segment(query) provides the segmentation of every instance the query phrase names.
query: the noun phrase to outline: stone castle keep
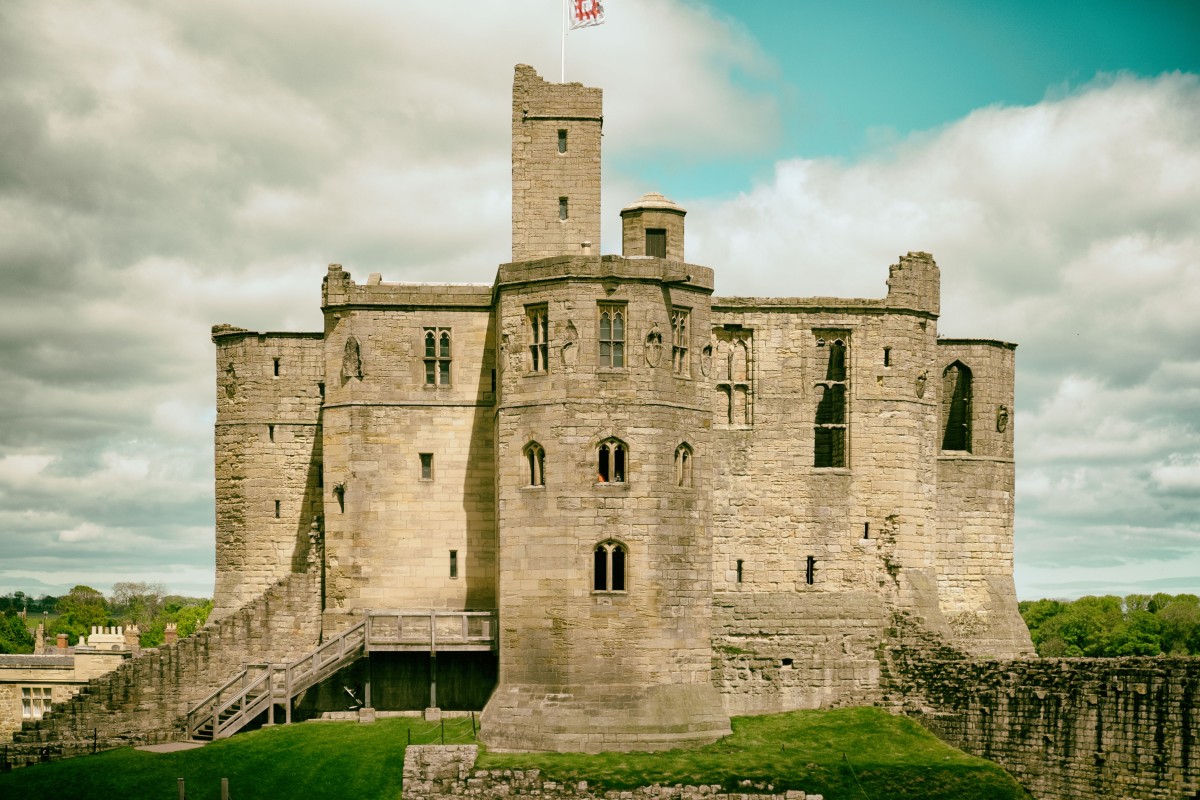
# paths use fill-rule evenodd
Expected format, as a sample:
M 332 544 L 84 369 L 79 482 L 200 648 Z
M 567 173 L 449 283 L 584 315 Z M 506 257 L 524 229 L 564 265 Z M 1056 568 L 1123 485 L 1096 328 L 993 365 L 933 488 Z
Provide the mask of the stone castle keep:
M 890 268 L 882 299 L 712 297 L 714 272 L 684 259 L 684 209 L 651 193 L 622 210 L 622 256 L 594 253 L 600 238 L 600 90 L 548 82 L 519 65 L 513 92 L 513 250 L 492 284 L 388 284 L 374 274 L 361 284 L 335 264 L 322 285 L 323 332 L 259 333 L 221 324 L 212 329 L 216 350 L 216 590 L 214 615 L 195 635 L 122 656 L 106 675 L 72 672 L 70 692 L 45 673 L 61 663 L 5 663 L 9 719 L 2 714 L 0 768 L 128 745 L 226 737 L 248 727 L 317 717 L 482 710 L 480 739 L 506 749 L 650 750 L 711 741 L 730 730 L 730 716 L 843 705 L 877 705 L 912 716 L 949 743 L 1004 765 L 1038 800 L 1200 799 L 1200 658 L 1037 659 L 1016 606 L 1013 582 L 1013 344 L 937 337 L 940 274 L 930 255 L 911 252 Z M 481 783 L 464 748 L 408 750 L 404 792 L 419 799 L 539 793 L 548 798 L 589 800 L 570 785 L 497 775 Z M 657 786 L 637 796 L 680 796 Z
M 966 653 L 1004 658 L 1033 653 L 1017 610 L 1013 582 L 1013 344 L 937 337 L 940 273 L 929 254 L 911 252 L 890 268 L 882 299 L 713 297 L 713 270 L 685 261 L 684 208 L 651 193 L 622 210 L 622 255 L 600 255 L 601 90 L 546 81 L 519 65 L 514 82 L 512 130 L 512 258 L 487 285 L 360 282 L 334 264 L 322 283 L 323 332 L 258 333 L 226 325 L 214 327 L 218 376 L 216 436 L 217 573 L 215 617 L 232 614 L 293 572 L 317 572 L 326 639 L 372 610 L 485 612 L 462 620 L 494 643 L 486 652 L 406 651 L 372 667 L 377 698 L 387 680 L 441 683 L 425 702 L 444 707 L 490 696 L 482 717 L 482 738 L 491 744 L 532 749 L 642 749 L 715 739 L 728 731 L 730 714 L 875 701 L 881 692 L 877 648 L 894 613 L 906 612 L 932 634 Z

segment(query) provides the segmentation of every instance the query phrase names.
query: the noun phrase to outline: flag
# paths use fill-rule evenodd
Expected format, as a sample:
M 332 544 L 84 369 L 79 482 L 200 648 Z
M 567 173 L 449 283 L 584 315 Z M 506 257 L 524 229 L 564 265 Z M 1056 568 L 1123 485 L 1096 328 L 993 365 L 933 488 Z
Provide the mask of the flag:
M 604 10 L 601 0 L 571 0 L 571 17 L 570 28 L 574 29 L 592 26 L 601 24 L 605 21 Z

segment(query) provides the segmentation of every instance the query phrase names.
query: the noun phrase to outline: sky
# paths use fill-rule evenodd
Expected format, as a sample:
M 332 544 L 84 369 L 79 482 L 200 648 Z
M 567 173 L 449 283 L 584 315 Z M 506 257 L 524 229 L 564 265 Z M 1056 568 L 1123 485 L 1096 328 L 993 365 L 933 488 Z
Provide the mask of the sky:
M 716 268 L 718 295 L 882 297 L 888 266 L 906 251 L 931 251 L 943 273 L 941 335 L 1017 341 L 1015 582 L 1021 599 L 1144 592 L 1200 592 L 1200 36 L 1200 6 L 1193 2 L 777 2 L 608 0 L 606 24 L 567 37 L 566 79 L 605 89 L 603 251 L 620 252 L 618 210 L 647 191 L 660 191 L 688 209 L 688 260 Z M 527 62 L 550 80 L 561 77 L 561 6 L 558 0 L 491 2 L 8 0 L 0 5 L 0 559 L 0 591 L 60 594 L 81 582 L 107 592 L 116 581 L 162 582 L 170 592 L 207 596 L 214 580 L 212 430 L 216 390 L 211 325 L 225 322 L 256 330 L 321 330 L 319 285 L 328 263 L 341 263 L 357 279 L 490 282 L 510 252 L 510 108 L 513 65 Z

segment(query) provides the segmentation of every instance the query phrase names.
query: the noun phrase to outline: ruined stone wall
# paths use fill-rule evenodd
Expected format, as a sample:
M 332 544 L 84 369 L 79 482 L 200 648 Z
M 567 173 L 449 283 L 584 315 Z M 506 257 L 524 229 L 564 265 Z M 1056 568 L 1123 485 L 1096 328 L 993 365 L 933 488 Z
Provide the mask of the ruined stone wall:
M 452 798 L 506 798 L 528 796 L 559 800 L 693 800 L 823 800 L 823 795 L 793 790 L 772 794 L 769 787 L 759 783 L 744 781 L 738 793 L 728 792 L 719 785 L 691 786 L 648 786 L 629 791 L 610 791 L 602 793 L 590 789 L 586 781 L 568 784 L 543 779 L 539 770 L 474 770 L 478 747 L 474 745 L 414 745 L 406 748 L 403 772 L 403 797 L 407 800 L 448 800 Z
M 1013 577 L 1014 455 L 1013 450 L 1014 344 L 983 340 L 939 339 L 936 368 L 932 374 L 939 388 L 938 525 L 938 593 L 942 611 L 960 647 L 984 657 L 1010 657 L 1034 654 L 1028 631 L 1018 615 Z M 966 442 L 967 449 L 946 449 L 946 428 L 961 423 L 961 413 L 950 412 L 952 402 L 962 402 L 960 386 L 955 400 L 955 383 L 966 370 L 971 376 Z
M 693 347 L 677 361 L 672 351 L 671 314 L 687 308 L 696 330 L 708 330 L 709 271 L 655 259 L 577 258 L 507 267 L 500 274 L 501 398 L 497 415 L 497 479 L 500 514 L 501 682 L 483 716 L 483 739 L 498 746 L 521 749 L 660 749 L 685 741 L 711 741 L 728 730 L 728 720 L 711 685 L 709 508 L 711 452 L 707 426 L 707 392 L 697 377 L 699 356 Z M 553 332 L 548 370 L 532 370 L 530 308 L 545 308 Z M 624 585 L 595 588 L 596 548 L 624 554 Z M 599 329 L 602 307 L 623 325 L 621 361 L 601 361 Z M 624 474 L 600 480 L 599 448 L 619 445 L 624 455 Z M 532 485 L 526 449 L 535 441 L 544 451 L 544 485 Z M 677 453 L 688 452 L 687 476 L 681 476 Z
M 530 66 L 517 65 L 514 77 L 512 135 L 512 260 L 516 262 L 553 256 L 583 254 L 581 244 L 588 241 L 599 254 L 600 234 L 602 91 L 576 83 L 561 84 L 544 81 Z M 560 131 L 565 131 L 564 150 L 560 151 Z M 560 208 L 560 199 L 566 199 L 566 208 Z
M 495 524 L 493 432 L 494 358 L 490 285 L 355 284 L 340 268 L 332 268 L 327 282 L 325 363 L 327 394 L 324 414 L 326 610 L 333 629 L 346 623 L 331 620 L 367 608 L 495 609 Z M 428 356 L 426 336 L 432 334 L 435 352 Z M 455 575 L 451 575 L 451 551 L 455 553 Z
M 1038 800 L 1180 800 L 1200 794 L 1200 714 L 1197 710 L 1200 658 L 1046 659 L 1006 661 L 937 661 L 917 652 L 906 657 L 902 685 L 911 713 L 942 739 L 970 753 L 995 761 L 1014 775 Z
M 242 606 L 289 573 L 305 569 L 309 544 L 308 527 L 322 511 L 320 496 L 321 435 L 320 420 L 324 374 L 322 334 L 258 333 L 222 325 L 213 328 L 213 339 L 217 346 L 217 415 L 215 429 L 216 566 L 213 616 L 216 620 Z
M 320 630 L 317 578 L 310 574 L 293 574 L 282 580 L 249 605 L 208 624 L 191 637 L 141 653 L 107 675 L 87 682 L 86 690 L 54 708 L 43 720 L 25 725 L 9 748 L 9 760 L 17 765 L 37 761 L 41 748 L 49 745 L 53 755 L 69 756 L 91 751 L 94 739 L 99 749 L 174 740 L 183 737 L 182 718 L 192 706 L 240 672 L 248 662 L 288 663 L 317 646 Z

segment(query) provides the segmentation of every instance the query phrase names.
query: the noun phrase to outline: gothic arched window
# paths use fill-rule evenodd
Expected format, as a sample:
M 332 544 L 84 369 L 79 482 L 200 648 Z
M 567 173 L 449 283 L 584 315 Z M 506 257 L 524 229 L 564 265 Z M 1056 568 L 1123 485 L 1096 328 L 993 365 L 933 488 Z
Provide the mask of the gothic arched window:
M 593 591 L 603 591 L 622 592 L 626 590 L 626 548 L 618 542 L 611 540 L 598 544 L 593 551 Z
M 529 486 L 545 486 L 544 466 L 545 451 L 537 442 L 529 442 L 522 451 L 528 466 Z
M 627 446 L 617 438 L 610 438 L 601 442 L 597 450 L 597 483 L 624 483 L 626 479 L 627 457 Z
M 682 443 L 675 449 L 675 473 L 676 485 L 680 487 L 690 488 L 693 484 L 692 472 L 693 466 L 693 452 L 691 447 L 686 443 Z
M 972 443 L 972 374 L 970 368 L 959 361 L 955 361 L 944 370 L 942 380 L 942 393 L 941 398 L 943 429 L 942 451 L 971 451 Z

